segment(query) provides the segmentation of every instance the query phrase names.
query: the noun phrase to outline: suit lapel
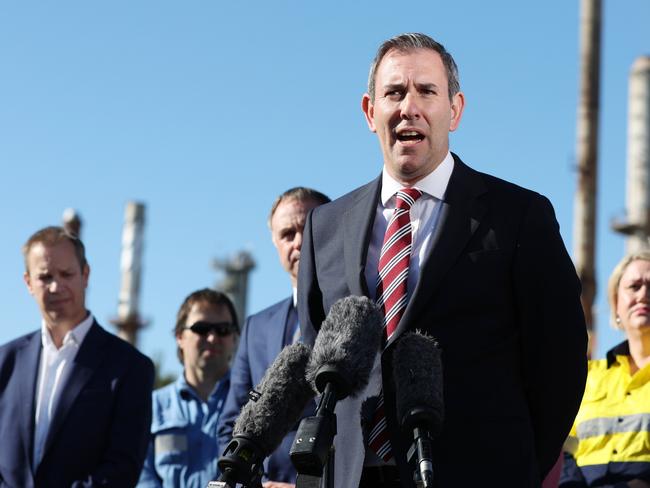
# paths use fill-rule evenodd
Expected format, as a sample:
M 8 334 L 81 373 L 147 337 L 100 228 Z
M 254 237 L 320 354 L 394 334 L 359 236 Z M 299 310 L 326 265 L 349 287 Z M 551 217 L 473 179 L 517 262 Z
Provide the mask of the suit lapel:
M 417 317 L 421 316 L 431 297 L 440 285 L 443 278 L 459 256 L 478 227 L 486 209 L 485 204 L 477 198 L 488 190 L 479 174 L 468 167 L 454 154 L 455 163 L 441 210 L 440 220 L 434 232 L 428 254 L 421 267 L 418 282 L 403 316 L 387 346 L 394 342 L 402 332 L 411 328 Z
M 351 295 L 362 296 L 368 296 L 369 294 L 364 272 L 368 248 L 371 237 L 378 202 L 381 189 L 381 175 L 361 189 L 353 204 L 345 214 L 343 227 L 345 271 L 346 278 Z
M 20 384 L 20 397 L 17 401 L 25 400 L 25 406 L 21 409 L 20 428 L 23 444 L 25 451 L 25 459 L 29 459 L 30 467 L 33 463 L 34 421 L 35 413 L 36 385 L 39 372 L 39 367 L 41 347 L 41 334 L 39 330 L 28 339 L 28 343 L 18 353 L 16 359 L 16 370 L 21 371 L 24 379 Z
M 106 351 L 103 346 L 107 338 L 107 333 L 95 321 L 87 333 L 73 362 L 69 377 L 62 389 L 58 404 L 49 429 L 43 453 L 44 457 L 65 420 L 74 402 L 83 388 L 104 359 Z

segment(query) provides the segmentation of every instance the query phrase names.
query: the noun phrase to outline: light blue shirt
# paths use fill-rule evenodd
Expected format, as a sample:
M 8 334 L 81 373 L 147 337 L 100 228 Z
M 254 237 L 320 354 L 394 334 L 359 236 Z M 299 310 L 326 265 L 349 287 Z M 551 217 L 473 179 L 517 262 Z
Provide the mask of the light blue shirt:
M 220 455 L 217 444 L 217 423 L 225 402 L 230 384 L 230 372 L 217 383 L 207 402 L 203 402 L 193 388 L 189 386 L 182 374 L 175 382 L 153 392 L 151 439 L 143 469 L 137 487 L 142 488 L 160 487 L 179 488 L 205 488 L 210 480 L 216 480 L 218 476 L 217 460 Z

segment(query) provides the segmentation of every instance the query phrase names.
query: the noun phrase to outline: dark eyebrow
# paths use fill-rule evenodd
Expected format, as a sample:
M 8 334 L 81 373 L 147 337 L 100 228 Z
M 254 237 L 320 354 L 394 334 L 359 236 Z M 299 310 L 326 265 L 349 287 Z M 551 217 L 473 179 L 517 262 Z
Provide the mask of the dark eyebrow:
M 402 91 L 405 89 L 405 85 L 402 83 L 392 83 L 383 86 L 383 92 Z M 416 87 L 418 90 L 429 89 L 434 91 L 438 91 L 439 87 L 434 83 L 416 83 Z
M 400 84 L 394 83 L 396 84 L 389 84 L 384 86 L 383 89 L 384 92 L 388 92 L 398 90 L 403 90 L 404 88 L 404 84 Z
M 420 83 L 415 86 L 419 89 L 431 89 L 436 91 L 438 90 L 438 86 L 434 83 Z
M 628 280 L 627 281 L 623 281 L 623 283 L 630 285 L 638 283 L 643 281 L 643 278 L 637 277 L 635 278 L 628 278 Z

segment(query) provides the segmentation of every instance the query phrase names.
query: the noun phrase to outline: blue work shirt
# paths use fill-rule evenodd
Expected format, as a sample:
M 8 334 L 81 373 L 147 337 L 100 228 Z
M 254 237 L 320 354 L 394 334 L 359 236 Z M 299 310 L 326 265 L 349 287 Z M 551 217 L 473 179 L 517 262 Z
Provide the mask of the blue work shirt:
M 219 456 L 217 441 L 217 422 L 223 408 L 230 384 L 229 371 L 217 384 L 207 402 L 203 402 L 196 392 L 181 375 L 175 382 L 153 392 L 151 438 L 146 459 L 137 487 L 142 488 L 160 487 L 189 488 L 205 488 L 209 481 L 218 479 L 217 461 Z

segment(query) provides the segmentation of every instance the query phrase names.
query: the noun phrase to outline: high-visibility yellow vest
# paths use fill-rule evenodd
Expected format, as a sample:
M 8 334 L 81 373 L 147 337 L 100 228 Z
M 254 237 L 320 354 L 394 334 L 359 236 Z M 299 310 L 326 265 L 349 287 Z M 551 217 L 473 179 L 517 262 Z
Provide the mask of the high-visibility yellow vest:
M 570 435 L 577 440 L 571 453 L 588 486 L 597 486 L 598 481 L 615 479 L 620 475 L 628 475 L 645 478 L 650 475 L 650 364 L 638 371 L 634 375 L 630 374 L 630 356 L 618 352 L 629 352 L 626 342 L 608 353 L 607 359 L 589 361 L 587 382 L 581 406 Z

